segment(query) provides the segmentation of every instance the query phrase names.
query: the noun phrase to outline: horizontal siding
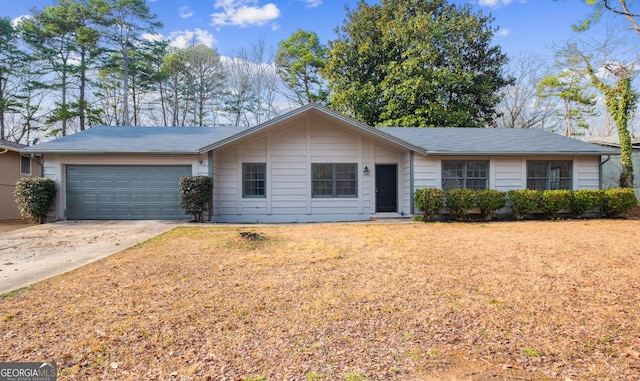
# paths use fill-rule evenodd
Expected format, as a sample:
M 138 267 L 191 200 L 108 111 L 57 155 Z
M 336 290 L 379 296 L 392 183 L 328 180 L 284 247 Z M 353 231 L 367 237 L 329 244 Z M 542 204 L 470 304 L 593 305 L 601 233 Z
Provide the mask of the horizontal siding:
M 398 152 L 394 151 L 382 146 L 375 144 L 374 147 L 374 159 L 376 164 L 397 164 L 399 160 L 398 159 Z
M 292 221 L 307 221 L 315 215 L 326 216 L 321 218 L 334 219 L 341 215 L 348 219 L 367 219 L 374 211 L 375 163 L 380 162 L 386 164 L 398 164 L 399 178 L 404 188 L 408 182 L 408 151 L 403 151 L 407 162 L 403 164 L 399 161 L 403 156 L 393 149 L 377 144 L 327 123 L 321 119 L 308 118 L 303 122 L 296 122 L 267 133 L 261 138 L 245 144 L 239 143 L 231 148 L 224 154 L 217 153 L 214 158 L 214 165 L 216 176 L 214 180 L 215 200 L 214 213 L 219 221 L 263 221 L 268 220 L 283 221 L 288 219 Z M 311 167 L 313 163 L 356 163 L 358 167 L 358 197 L 350 199 L 315 199 L 311 197 Z M 266 187 L 267 194 L 264 200 L 246 199 L 238 196 L 240 181 L 238 167 L 242 162 L 247 162 L 247 158 L 258 159 L 263 157 L 267 165 Z M 408 204 L 408 190 L 399 194 L 401 204 Z M 369 175 L 363 175 L 365 165 L 369 168 Z M 247 214 L 246 218 L 238 217 L 239 213 Z
M 523 162 L 520 157 L 493 157 L 491 161 L 491 165 L 493 173 L 493 184 L 490 184 L 490 188 L 505 191 L 515 189 L 522 189 L 526 187 L 526 181 L 524 184 L 525 175 L 526 167 L 523 169 Z
M 271 213 L 279 215 L 286 214 L 291 214 L 295 215 L 306 214 L 307 200 L 307 157 L 306 148 L 307 132 L 304 124 L 298 124 L 273 134 L 271 138 L 271 173 L 267 175 L 269 184 L 267 186 L 271 191 Z
M 599 189 L 600 185 L 600 161 L 599 157 L 577 157 L 574 161 L 574 173 L 575 177 L 574 182 L 574 189 Z
M 231 150 L 215 154 L 213 159 L 215 171 L 214 172 L 214 189 L 213 214 L 237 214 L 237 197 L 239 189 L 237 188 L 236 169 L 237 154 L 236 150 Z
M 440 182 L 439 163 L 434 157 L 424 156 L 415 153 L 414 158 L 414 185 L 415 189 L 428 188 L 440 188 Z

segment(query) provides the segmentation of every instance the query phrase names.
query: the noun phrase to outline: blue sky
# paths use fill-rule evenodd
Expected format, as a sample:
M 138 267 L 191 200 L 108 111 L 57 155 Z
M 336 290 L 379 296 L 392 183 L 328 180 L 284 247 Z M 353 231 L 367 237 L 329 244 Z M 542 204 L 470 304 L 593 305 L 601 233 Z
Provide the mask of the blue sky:
M 262 38 L 275 49 L 279 41 L 288 37 L 298 28 L 316 32 L 324 43 L 336 37 L 335 28 L 343 23 L 345 16 L 345 4 L 354 8 L 357 1 L 331 0 L 146 0 L 152 11 L 158 15 L 164 26 L 159 32 L 163 37 L 171 38 L 177 46 L 196 41 L 217 49 L 222 55 L 230 55 L 239 48 L 248 48 Z M 552 47 L 572 38 L 571 25 L 584 18 L 591 9 L 578 0 L 449 0 L 457 4 L 471 3 L 475 10 L 490 13 L 496 18 L 493 25 L 500 28 L 495 40 L 509 56 L 529 52 L 552 57 Z M 41 8 L 54 4 L 54 0 L 2 0 L 1 16 L 13 19 L 28 14 L 31 7 Z M 621 24 L 625 21 L 619 18 Z

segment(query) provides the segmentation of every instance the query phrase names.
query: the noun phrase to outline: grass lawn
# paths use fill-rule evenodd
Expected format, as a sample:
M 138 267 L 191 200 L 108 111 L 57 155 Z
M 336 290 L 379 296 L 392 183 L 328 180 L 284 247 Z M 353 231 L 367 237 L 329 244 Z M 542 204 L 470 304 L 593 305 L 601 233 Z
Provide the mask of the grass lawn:
M 559 379 L 563 380 L 640 379 L 640 220 L 577 220 L 487 223 L 329 224 L 254 226 L 225 226 L 207 225 L 179 228 L 88 266 L 0 298 L 0 361 L 58 361 L 59 380 L 426 380 Z M 240 238 L 239 232 L 257 232 L 265 239 L 250 241 Z
M 33 226 L 34 224 L 28 221 L 24 220 L 11 220 L 7 221 L 0 221 L 0 234 L 2 233 Z

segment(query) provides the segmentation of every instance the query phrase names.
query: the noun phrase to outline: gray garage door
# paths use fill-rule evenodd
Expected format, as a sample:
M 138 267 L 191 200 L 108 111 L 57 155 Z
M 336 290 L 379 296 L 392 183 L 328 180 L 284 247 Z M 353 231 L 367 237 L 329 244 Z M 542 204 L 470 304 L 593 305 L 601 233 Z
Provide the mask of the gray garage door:
M 68 219 L 183 219 L 188 217 L 180 205 L 179 181 L 181 177 L 191 175 L 191 166 L 66 166 L 66 190 L 67 209 L 66 214 Z

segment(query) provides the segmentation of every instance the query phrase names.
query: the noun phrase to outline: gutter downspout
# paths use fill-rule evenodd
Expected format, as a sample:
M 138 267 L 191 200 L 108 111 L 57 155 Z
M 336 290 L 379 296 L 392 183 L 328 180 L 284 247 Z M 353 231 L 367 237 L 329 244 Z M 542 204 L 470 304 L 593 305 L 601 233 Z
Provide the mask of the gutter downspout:
M 39 166 L 40 167 L 39 174 L 40 177 L 44 177 L 44 156 L 41 156 L 41 160 L 40 161 L 36 159 L 36 155 L 32 153 L 31 155 L 31 159 L 36 162 Z
M 414 184 L 414 151 L 410 151 L 410 169 L 409 167 L 410 173 L 410 208 L 409 212 L 413 215 L 415 214 L 415 202 L 414 191 L 415 193 Z
M 611 155 L 607 155 L 607 156 L 606 160 L 602 161 L 600 161 L 599 166 L 599 189 L 603 189 L 603 165 L 608 162 L 611 158 Z
M 207 154 L 208 158 L 208 176 L 212 178 L 212 185 L 215 189 L 215 179 L 213 179 L 213 152 L 209 150 Z M 212 189 L 210 201 L 209 199 L 208 216 L 209 222 L 213 221 L 212 220 L 213 214 L 213 201 L 214 195 Z

